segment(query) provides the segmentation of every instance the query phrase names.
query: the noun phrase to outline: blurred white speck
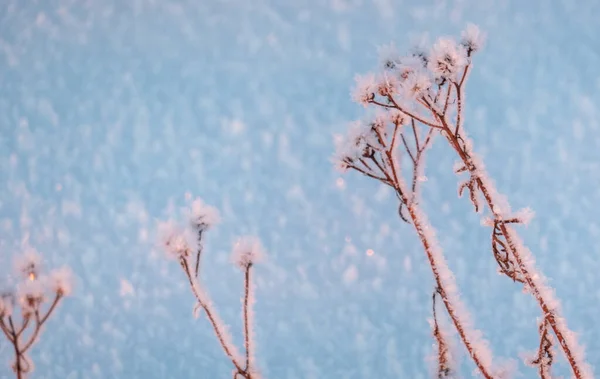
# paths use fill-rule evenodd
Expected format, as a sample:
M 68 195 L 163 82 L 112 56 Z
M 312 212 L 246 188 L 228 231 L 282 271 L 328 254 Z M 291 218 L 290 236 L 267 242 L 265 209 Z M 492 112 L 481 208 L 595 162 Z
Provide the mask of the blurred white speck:
M 120 296 L 124 297 L 129 296 L 133 296 L 135 295 L 135 291 L 133 286 L 129 281 L 125 279 L 121 279 L 120 282 Z
M 405 256 L 403 264 L 406 272 L 410 272 L 412 268 L 412 265 L 411 260 L 409 256 Z
M 373 249 L 370 249 L 366 250 L 367 257 L 368 256 L 373 256 L 374 252 L 374 250 Z
M 342 178 L 338 178 L 336 181 L 336 186 L 340 189 L 342 190 L 345 189 L 345 180 Z
M 345 284 L 349 284 L 357 280 L 358 276 L 358 272 L 357 268 L 353 265 L 350 265 L 344 272 L 343 277 L 343 281 Z

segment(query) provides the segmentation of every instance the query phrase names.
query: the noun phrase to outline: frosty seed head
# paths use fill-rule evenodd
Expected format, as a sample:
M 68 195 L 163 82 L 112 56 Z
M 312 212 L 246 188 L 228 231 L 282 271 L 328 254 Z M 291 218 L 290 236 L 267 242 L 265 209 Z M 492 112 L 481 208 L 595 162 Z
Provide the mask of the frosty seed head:
M 375 76 L 372 74 L 368 74 L 363 76 L 359 75 L 355 76 L 355 80 L 356 84 L 354 89 L 352 92 L 352 97 L 354 101 L 366 107 L 375 97 L 375 94 L 378 89 L 378 85 Z
M 441 37 L 434 45 L 431 51 L 430 58 L 428 65 L 429 70 L 437 77 L 452 78 L 464 67 L 467 62 L 466 59 L 466 53 L 463 46 L 457 44 L 455 40 L 451 38 Z
M 206 204 L 199 198 L 198 198 L 192 202 L 190 209 L 189 215 L 189 219 L 190 223 L 194 228 L 202 230 L 206 230 L 216 225 L 220 220 L 220 215 L 218 209 L 212 206 Z
M 469 57 L 473 52 L 476 52 L 480 50 L 485 42 L 485 33 L 482 32 L 477 25 L 472 24 L 468 24 L 465 30 L 461 34 L 462 39 L 461 43 L 465 48 Z
M 259 262 L 263 259 L 264 255 L 260 241 L 257 237 L 249 236 L 241 237 L 234 243 L 232 253 L 232 259 L 235 265 L 244 270 L 254 264 Z
M 73 275 L 71 270 L 68 266 L 64 266 L 54 270 L 50 273 L 48 280 L 48 284 L 51 290 L 55 293 L 62 296 L 67 296 L 72 293 L 73 279 Z
M 163 248 L 169 257 L 176 259 L 185 258 L 190 254 L 191 250 L 189 242 L 185 232 L 179 228 L 172 222 L 159 223 L 159 228 L 160 242 Z
M 41 257 L 36 250 L 32 248 L 28 248 L 23 254 L 15 259 L 15 269 L 18 275 L 26 279 L 31 281 L 36 280 L 40 273 L 41 267 Z

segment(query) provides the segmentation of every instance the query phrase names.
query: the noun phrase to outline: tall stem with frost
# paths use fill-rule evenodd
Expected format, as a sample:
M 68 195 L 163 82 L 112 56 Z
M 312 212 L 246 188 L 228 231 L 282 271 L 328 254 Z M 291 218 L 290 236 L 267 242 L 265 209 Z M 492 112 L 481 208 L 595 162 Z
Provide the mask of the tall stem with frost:
M 482 375 L 487 379 L 493 378 L 492 355 L 488 348 L 488 343 L 483 338 L 480 332 L 473 327 L 470 315 L 461 301 L 453 274 L 447 264 L 432 227 L 418 205 L 419 183 L 422 179 L 422 173 L 425 152 L 431 144 L 433 136 L 432 130 L 428 130 L 424 138 L 420 132 L 414 118 L 409 118 L 397 112 L 388 112 L 377 117 L 374 122 L 362 125 L 358 124 L 351 129 L 346 139 L 338 141 L 337 164 L 343 169 L 352 169 L 393 188 L 399 201 L 399 216 L 405 221 L 412 224 L 422 245 L 433 274 L 436 287 L 451 320 L 469 355 Z M 402 146 L 412 165 L 410 186 L 406 184 L 397 158 L 398 141 L 402 141 Z M 414 136 L 411 144 L 406 134 Z
M 486 172 L 483 163 L 473 152 L 472 143 L 467 137 L 464 127 L 464 88 L 472 65 L 471 61 L 473 53 L 479 49 L 483 42 L 479 30 L 471 24 L 463 35 L 463 40 L 460 45 L 450 39 L 442 38 L 435 44 L 429 56 L 423 54 L 419 55 L 420 64 L 397 64 L 401 69 L 394 86 L 387 86 L 385 91 L 378 90 L 377 85 L 365 85 L 361 87 L 362 95 L 358 98 L 364 105 L 374 105 L 385 110 L 395 110 L 433 131 L 439 131 L 447 140 L 460 159 L 461 165 L 455 173 L 465 173 L 469 176 L 459 187 L 459 196 L 466 190 L 477 212 L 481 211 L 480 196 L 485 201 L 492 215 L 492 250 L 501 272 L 516 282 L 521 282 L 533 296 L 543 313 L 543 318 L 556 337 L 576 379 L 593 378 L 592 370 L 585 361 L 583 352 L 574 335 L 568 328 L 565 319 L 560 316 L 560 305 L 551 288 L 547 285 L 544 277 L 535 266 L 535 260 L 511 225 L 524 222 L 521 218 L 510 214 L 510 207 L 497 192 Z M 411 96 L 398 95 L 402 90 L 405 95 L 409 91 Z

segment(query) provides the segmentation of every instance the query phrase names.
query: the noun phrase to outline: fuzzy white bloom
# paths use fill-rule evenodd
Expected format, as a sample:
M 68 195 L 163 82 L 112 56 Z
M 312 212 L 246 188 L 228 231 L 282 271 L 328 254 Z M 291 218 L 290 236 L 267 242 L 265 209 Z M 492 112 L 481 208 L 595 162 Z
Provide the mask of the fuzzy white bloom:
M 348 169 L 348 163 L 350 163 L 364 155 L 368 147 L 367 141 L 365 137 L 366 135 L 366 129 L 364 123 L 356 121 L 349 126 L 347 134 L 343 136 L 339 136 L 335 140 L 335 146 L 334 163 L 342 172 Z
M 41 257 L 36 250 L 32 248 L 28 248 L 21 256 L 16 257 L 14 266 L 17 273 L 26 279 L 33 280 L 38 276 L 41 268 Z
M 417 70 L 410 73 L 402 83 L 402 88 L 404 91 L 403 95 L 407 98 L 413 98 L 422 96 L 431 86 L 431 80 L 427 74 L 421 70 Z
M 396 125 L 401 126 L 408 124 L 409 120 L 408 116 L 402 112 L 396 109 L 392 109 L 389 113 L 389 118 L 392 123 Z
M 399 85 L 399 81 L 397 77 L 389 73 L 384 72 L 384 73 L 380 75 L 377 79 L 377 93 L 382 96 L 392 96 L 398 92 Z
M 184 231 L 171 221 L 159 223 L 158 228 L 161 244 L 168 256 L 175 259 L 186 257 L 191 253 L 191 246 L 189 237 Z
M 263 251 L 259 238 L 252 236 L 245 236 L 239 238 L 234 244 L 232 252 L 232 260 L 236 266 L 244 270 L 249 266 L 259 262 L 265 257 Z
M 70 268 L 64 265 L 62 268 L 55 269 L 51 272 L 49 276 L 48 281 L 49 286 L 52 291 L 63 296 L 68 296 L 72 293 L 73 281 L 73 274 Z
M 355 80 L 356 84 L 352 92 L 352 99 L 356 102 L 366 107 L 370 101 L 374 99 L 375 93 L 378 89 L 378 84 L 376 79 L 373 74 L 368 74 L 363 76 L 359 75 L 355 75 Z
M 17 296 L 23 312 L 27 313 L 31 313 L 36 310 L 40 303 L 44 302 L 45 296 L 45 280 L 28 280 L 20 283 L 17 290 Z
M 220 215 L 218 209 L 212 206 L 205 204 L 199 197 L 192 202 L 189 213 L 189 220 L 192 226 L 198 229 L 205 230 L 210 228 L 214 226 L 220 222 Z
M 393 43 L 389 43 L 391 44 L 381 46 L 378 48 L 378 52 L 380 65 L 384 70 L 394 70 L 398 68 L 400 64 L 400 55 L 396 47 Z
M 479 50 L 482 48 L 485 42 L 485 33 L 482 32 L 477 25 L 473 24 L 468 24 L 465 30 L 461 34 L 463 47 L 464 45 L 467 50 L 467 53 L 470 54 Z
M 441 37 L 434 45 L 431 51 L 428 67 L 437 77 L 445 77 L 453 79 L 453 78 L 467 63 L 464 47 L 456 43 L 455 39 Z
M 11 297 L 7 295 L 0 295 L 0 318 L 7 316 L 11 316 L 13 309 L 12 297 Z

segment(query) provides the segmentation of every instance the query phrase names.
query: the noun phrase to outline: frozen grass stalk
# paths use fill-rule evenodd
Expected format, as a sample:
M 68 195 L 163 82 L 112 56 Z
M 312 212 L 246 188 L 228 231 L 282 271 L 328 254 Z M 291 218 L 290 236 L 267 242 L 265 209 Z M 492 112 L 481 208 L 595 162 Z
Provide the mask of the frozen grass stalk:
M 585 361 L 583 349 L 578 343 L 575 335 L 567 326 L 566 320 L 560 316 L 560 304 L 542 274 L 536 267 L 533 255 L 524 245 L 513 226 L 528 222 L 533 213 L 528 210 L 512 214 L 508 201 L 498 193 L 487 173 L 482 160 L 474 153 L 472 141 L 468 137 L 464 127 L 465 86 L 471 69 L 473 56 L 483 45 L 483 35 L 476 26 L 470 24 L 463 33 L 460 41 L 450 38 L 440 38 L 429 52 L 418 51 L 405 57 L 385 57 L 383 72 L 377 76 L 370 74 L 358 80 L 354 98 L 366 107 L 373 107 L 390 112 L 396 112 L 422 127 L 443 136 L 460 159 L 454 170 L 459 175 L 466 175 L 466 179 L 458 187 L 459 197 L 467 192 L 476 212 L 483 212 L 485 204 L 490 213 L 483 224 L 492 227 L 491 244 L 492 253 L 499 266 L 499 271 L 514 281 L 523 284 L 525 290 L 532 294 L 542 312 L 544 330 L 540 334 L 540 346 L 549 346 L 550 337 L 548 333 L 552 331 L 570 366 L 575 378 L 586 379 L 594 377 L 591 368 Z M 546 357 L 535 360 L 540 365 L 540 377 L 547 377 L 552 359 L 548 357 L 549 349 L 544 348 L 541 353 Z M 351 163 L 345 167 L 354 168 Z
M 199 199 L 194 201 L 188 214 L 189 227 L 180 227 L 171 222 L 161 223 L 159 227 L 163 246 L 168 255 L 178 261 L 187 279 L 197 303 L 194 309 L 195 316 L 200 310 L 204 311 L 223 351 L 234 367 L 233 374 L 233 379 L 260 379 L 260 375 L 254 363 L 255 346 L 253 329 L 254 321 L 252 307 L 254 303 L 254 289 L 252 281 L 254 264 L 262 259 L 262 250 L 259 240 L 253 237 L 242 237 L 234 244 L 232 256 L 233 262 L 244 273 L 244 295 L 242 299 L 242 315 L 244 338 L 244 355 L 240 354 L 226 326 L 219 316 L 210 298 L 199 281 L 200 263 L 203 251 L 204 233 L 219 221 L 219 214 L 216 208 L 206 205 Z
M 41 269 L 41 258 L 33 249 L 29 250 L 16 260 L 15 267 L 20 281 L 17 285 L 15 290 L 7 291 L 0 294 L 0 328 L 4 336 L 12 346 L 14 359 L 11 367 L 17 379 L 23 379 L 34 370 L 34 366 L 28 354 L 31 349 L 39 339 L 42 329 L 63 298 L 71 294 L 71 271 L 65 267 L 52 271 L 46 276 Z

